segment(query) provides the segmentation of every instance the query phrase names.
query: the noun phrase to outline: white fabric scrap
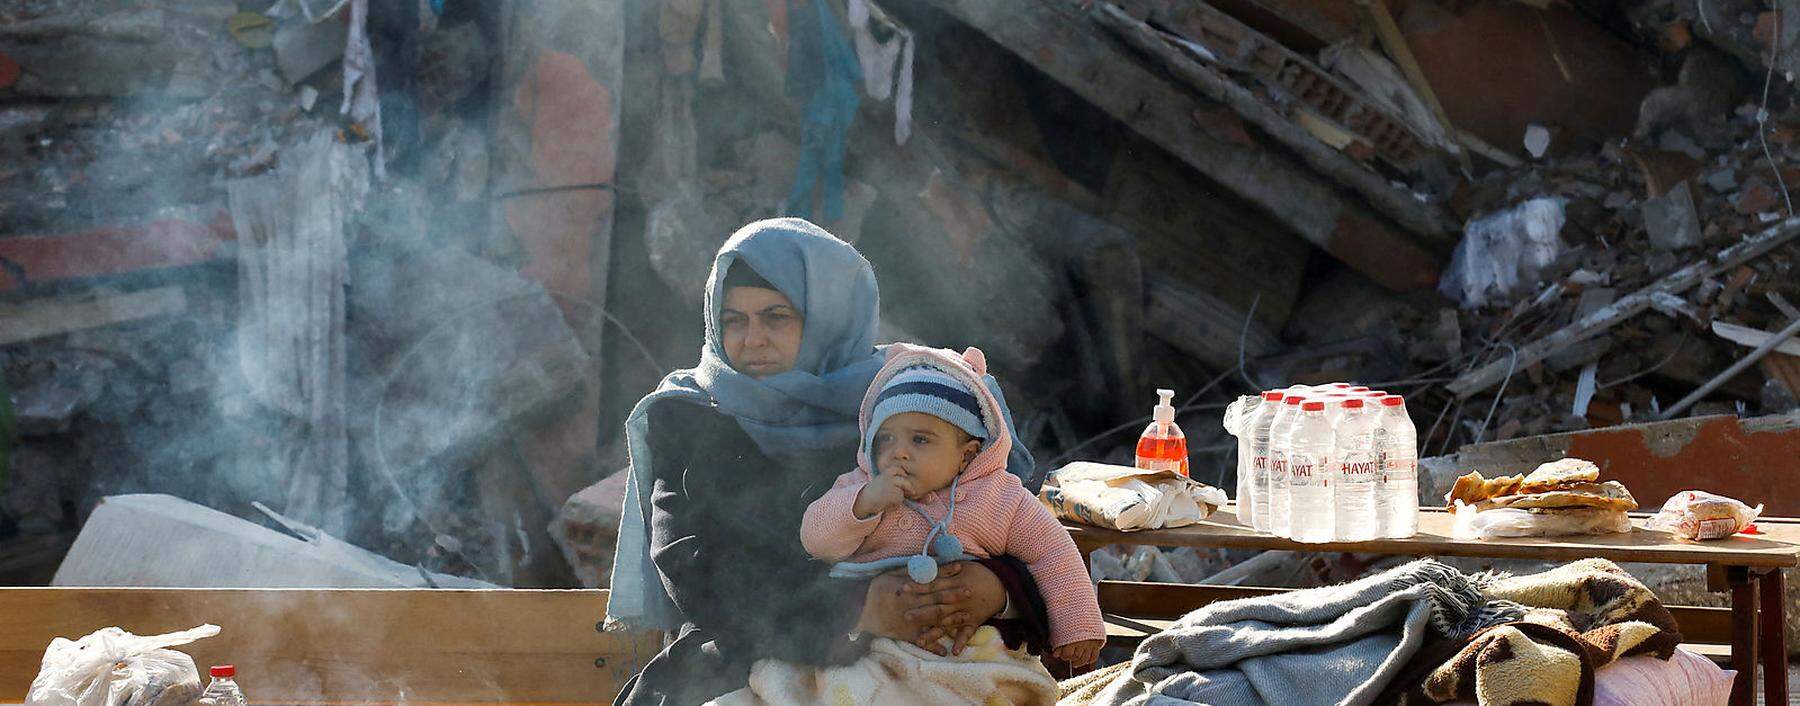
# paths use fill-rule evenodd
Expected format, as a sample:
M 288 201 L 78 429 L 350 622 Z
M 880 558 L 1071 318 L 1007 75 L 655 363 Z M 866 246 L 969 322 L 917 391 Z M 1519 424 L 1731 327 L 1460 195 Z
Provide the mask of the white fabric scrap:
M 348 37 L 343 61 L 345 93 L 340 112 L 365 128 L 375 146 L 374 175 L 377 180 L 385 180 L 385 154 L 382 142 L 382 130 L 375 64 L 367 29 L 368 0 L 351 0 L 351 13 Z
M 875 100 L 882 101 L 895 96 L 895 138 L 897 144 L 905 144 L 909 138 L 913 95 L 913 71 L 915 40 L 912 33 L 869 0 L 848 0 L 847 14 L 863 75 L 866 94 Z M 886 42 L 877 41 L 871 29 L 872 22 L 886 26 L 894 35 Z M 897 78 L 895 72 L 896 62 L 899 66 Z

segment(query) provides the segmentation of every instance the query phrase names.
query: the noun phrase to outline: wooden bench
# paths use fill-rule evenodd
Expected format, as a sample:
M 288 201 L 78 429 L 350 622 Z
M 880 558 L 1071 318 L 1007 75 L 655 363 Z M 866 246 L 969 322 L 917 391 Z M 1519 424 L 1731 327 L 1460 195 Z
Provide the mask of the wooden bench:
M 1764 689 L 1773 703 L 1786 703 L 1787 652 L 1785 642 L 1785 585 L 1782 569 L 1800 566 L 1800 519 L 1762 518 L 1756 523 L 1763 533 L 1701 543 L 1678 542 L 1666 533 L 1642 530 L 1643 515 L 1633 516 L 1638 528 L 1628 534 L 1563 538 L 1529 538 L 1465 541 L 1453 538 L 1451 514 L 1440 508 L 1422 510 L 1418 537 L 1351 543 L 1303 544 L 1249 528 L 1237 520 L 1235 506 L 1227 506 L 1203 523 L 1187 527 L 1126 533 L 1071 524 L 1066 525 L 1084 556 L 1107 544 L 1205 547 L 1424 556 L 1444 556 L 1561 561 L 1598 557 L 1614 561 L 1706 565 L 1709 591 L 1730 593 L 1732 608 L 1669 607 L 1695 652 L 1726 662 L 1739 673 L 1731 703 L 1744 706 L 1754 704 L 1756 670 L 1760 666 L 1764 673 Z M 1102 581 L 1099 601 L 1109 623 L 1109 641 L 1131 645 L 1190 611 L 1214 601 L 1265 594 L 1279 589 Z
M 234 663 L 251 703 L 610 703 L 621 687 L 660 647 L 660 635 L 600 632 L 608 592 L 597 590 L 0 588 L 0 702 L 21 703 L 38 669 L 45 649 L 53 637 L 77 638 L 111 625 L 142 635 L 171 632 L 209 623 L 222 627 L 220 635 L 177 648 L 193 656 L 204 681 L 208 665 Z

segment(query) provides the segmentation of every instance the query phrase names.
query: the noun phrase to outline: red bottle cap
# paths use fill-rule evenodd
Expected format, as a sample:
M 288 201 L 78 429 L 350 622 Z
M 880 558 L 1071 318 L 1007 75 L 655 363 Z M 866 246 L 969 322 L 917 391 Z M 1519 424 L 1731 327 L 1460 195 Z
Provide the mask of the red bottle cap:
M 1329 386 L 1333 388 L 1340 389 L 1348 389 L 1354 387 L 1348 383 L 1339 382 L 1335 383 L 1331 383 Z
M 1361 409 L 1364 405 L 1364 400 L 1360 398 L 1352 398 L 1343 401 L 1343 406 L 1348 409 Z
M 1306 398 L 1296 395 L 1290 395 L 1285 398 L 1285 404 L 1290 405 L 1300 405 Z
M 235 678 L 235 669 L 234 665 L 218 665 L 210 667 L 210 676 L 217 678 Z
M 1354 386 L 1349 389 L 1353 392 L 1365 393 L 1370 391 L 1370 388 L 1366 386 Z
M 1267 391 L 1262 393 L 1262 400 L 1276 402 L 1283 400 L 1284 396 L 1284 393 L 1280 391 Z
M 1308 402 L 1304 402 L 1302 407 L 1303 411 L 1323 411 L 1325 408 L 1325 403 L 1318 401 L 1312 401 Z
M 1388 394 L 1388 396 L 1381 398 L 1381 404 L 1388 407 L 1398 407 L 1404 405 L 1404 398 L 1401 396 Z

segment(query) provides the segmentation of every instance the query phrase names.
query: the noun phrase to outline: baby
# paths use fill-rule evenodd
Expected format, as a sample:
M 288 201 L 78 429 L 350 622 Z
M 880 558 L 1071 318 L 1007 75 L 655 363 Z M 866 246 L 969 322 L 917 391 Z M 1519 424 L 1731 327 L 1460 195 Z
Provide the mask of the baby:
M 963 558 L 1009 555 L 1026 563 L 1047 604 L 1054 657 L 1079 667 L 1096 661 L 1105 636 L 1097 596 L 1070 535 L 1005 466 L 1012 440 L 996 398 L 982 382 L 987 369 L 983 353 L 973 347 L 960 356 L 951 351 L 898 344 L 889 348 L 887 363 L 874 379 L 861 407 L 862 444 L 857 469 L 838 477 L 833 488 L 807 508 L 801 530 L 803 545 L 811 555 L 849 569 L 907 566 L 915 581 L 928 582 L 936 573 L 936 563 Z

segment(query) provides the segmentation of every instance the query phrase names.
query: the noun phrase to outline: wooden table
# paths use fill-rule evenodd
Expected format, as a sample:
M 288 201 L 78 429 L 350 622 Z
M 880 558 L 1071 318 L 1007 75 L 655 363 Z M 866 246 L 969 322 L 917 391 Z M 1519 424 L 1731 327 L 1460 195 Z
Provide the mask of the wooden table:
M 1739 671 L 1731 703 L 1747 706 L 1754 703 L 1754 680 L 1760 649 L 1767 703 L 1787 703 L 1787 658 L 1785 642 L 1785 590 L 1782 569 L 1800 566 L 1800 519 L 1763 518 L 1756 524 L 1761 533 L 1699 543 L 1681 542 L 1666 533 L 1643 529 L 1644 515 L 1634 515 L 1632 533 L 1588 537 L 1503 539 L 1467 541 L 1452 537 L 1452 515 L 1440 508 L 1421 510 L 1420 533 L 1413 538 L 1349 543 L 1304 544 L 1257 531 L 1238 521 L 1235 504 L 1222 509 L 1205 522 L 1187 527 L 1126 533 L 1066 523 L 1083 556 L 1107 544 L 1353 553 L 1413 556 L 1438 556 L 1565 561 L 1594 557 L 1620 562 L 1707 565 L 1710 591 L 1728 591 L 1731 596 L 1729 635 L 1732 667 Z

